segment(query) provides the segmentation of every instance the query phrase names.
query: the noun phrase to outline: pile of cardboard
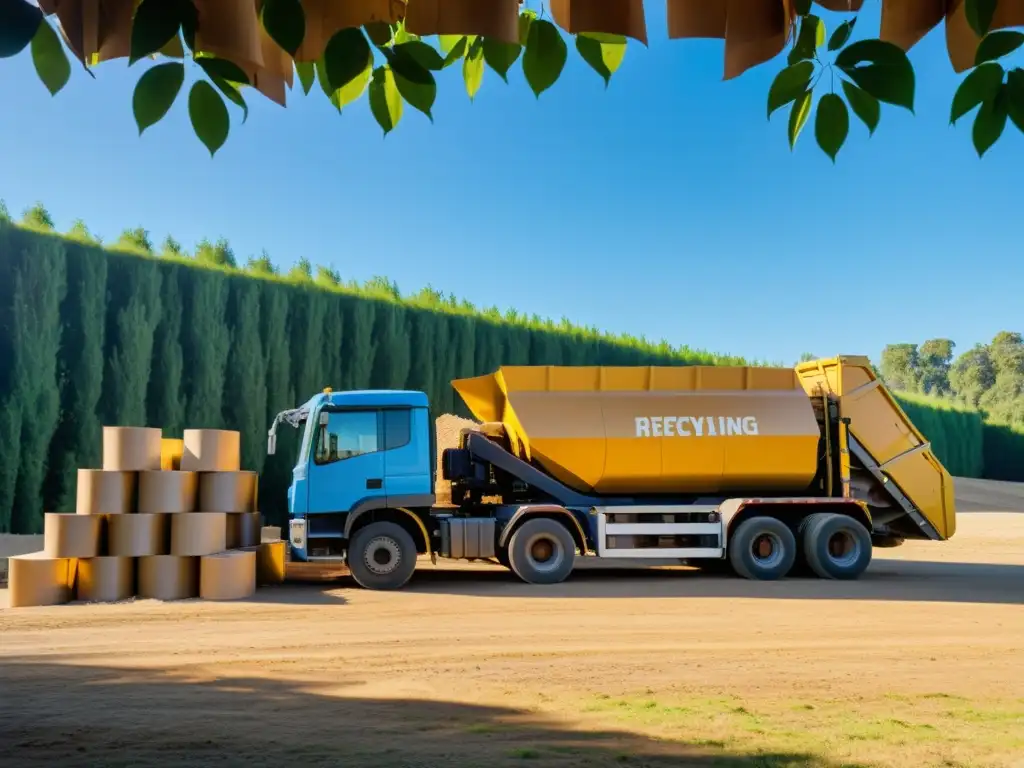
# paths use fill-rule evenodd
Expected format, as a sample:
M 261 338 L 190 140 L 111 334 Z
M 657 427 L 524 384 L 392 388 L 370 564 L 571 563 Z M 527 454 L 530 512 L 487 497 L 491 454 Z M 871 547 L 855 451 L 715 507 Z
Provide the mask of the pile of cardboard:
M 160 429 L 105 427 L 103 434 L 103 469 L 79 469 L 76 513 L 46 513 L 43 551 L 9 558 L 10 607 L 62 604 L 74 600 L 109 602 L 138 597 L 168 600 L 200 597 L 206 599 L 238 599 L 252 596 L 257 586 L 284 581 L 285 542 L 281 541 L 278 528 L 262 528 L 257 503 L 258 474 L 240 469 L 240 433 L 226 430 L 185 430 L 182 440 L 164 439 Z

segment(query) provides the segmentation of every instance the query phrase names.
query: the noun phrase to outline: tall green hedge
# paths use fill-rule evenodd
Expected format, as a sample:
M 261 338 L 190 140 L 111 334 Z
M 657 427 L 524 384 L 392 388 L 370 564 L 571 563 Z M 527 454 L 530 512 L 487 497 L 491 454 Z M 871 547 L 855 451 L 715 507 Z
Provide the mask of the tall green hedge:
M 261 506 L 269 519 L 282 521 L 295 447 L 293 430 L 283 430 L 277 456 L 265 457 L 265 433 L 273 415 L 323 389 L 412 388 L 428 392 L 436 412 L 461 411 L 449 383 L 452 379 L 491 371 L 501 364 L 739 364 L 743 360 L 672 347 L 532 318 L 475 311 L 456 304 L 412 300 L 305 279 L 252 274 L 182 258 L 154 258 L 20 228 L 0 217 L 0 532 L 38 532 L 46 511 L 70 511 L 74 508 L 76 467 L 99 467 L 102 424 L 161 426 L 169 437 L 188 427 L 240 429 L 244 466 L 261 472 Z M 957 475 L 981 476 L 989 460 L 1000 478 L 1019 479 L 1024 435 L 982 427 L 980 416 L 922 401 L 902 399 L 910 415 L 934 443 L 937 453 Z
M 1024 482 L 1024 432 L 1019 428 L 993 424 L 986 424 L 983 431 L 983 452 L 986 478 L 997 480 Z

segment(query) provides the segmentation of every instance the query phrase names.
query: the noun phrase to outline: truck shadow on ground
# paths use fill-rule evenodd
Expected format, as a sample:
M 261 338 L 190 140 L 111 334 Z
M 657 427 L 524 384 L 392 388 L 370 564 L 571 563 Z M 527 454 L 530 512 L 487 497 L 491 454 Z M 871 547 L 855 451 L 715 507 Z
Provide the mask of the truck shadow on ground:
M 20 767 L 63 765 L 88 766 L 298 766 L 466 767 L 538 766 L 542 768 L 608 767 L 693 768 L 700 766 L 757 766 L 765 768 L 839 768 L 837 764 L 811 754 L 731 751 L 723 746 L 651 738 L 634 733 L 610 731 L 576 731 L 538 713 L 515 709 L 433 701 L 359 698 L 345 692 L 360 682 L 303 683 L 267 678 L 224 678 L 198 681 L 163 670 L 137 670 L 38 662 L 29 658 L 0 658 L 0 722 L 0 752 Z M 843 768 L 863 768 L 849 762 Z
M 483 597 L 548 598 L 630 598 L 707 597 L 818 600 L 862 600 L 1007 604 L 1024 604 L 1024 565 L 885 560 L 879 558 L 860 579 L 850 582 L 824 580 L 806 577 L 793 577 L 774 582 L 756 582 L 734 577 L 712 575 L 688 568 L 665 569 L 581 567 L 576 569 L 566 582 L 555 585 L 531 585 L 523 583 L 509 571 L 499 566 L 464 569 L 425 568 L 418 570 L 404 589 L 418 593 Z M 270 599 L 282 602 L 307 602 L 300 594 L 307 589 L 322 595 L 341 589 L 358 587 L 349 577 L 328 583 L 286 585 L 275 590 L 264 590 Z M 271 598 L 277 590 L 294 595 L 291 601 L 286 594 Z

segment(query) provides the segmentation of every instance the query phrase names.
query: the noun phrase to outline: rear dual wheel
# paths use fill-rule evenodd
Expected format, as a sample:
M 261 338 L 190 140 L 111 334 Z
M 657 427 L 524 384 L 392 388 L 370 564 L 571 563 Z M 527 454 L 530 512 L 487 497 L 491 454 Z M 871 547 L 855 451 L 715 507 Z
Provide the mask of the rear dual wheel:
M 753 580 L 777 580 L 787 575 L 792 568 L 796 558 L 797 548 L 796 538 L 790 527 L 776 518 L 760 516 L 743 521 L 732 534 L 729 544 L 729 561 L 734 571 L 742 577 Z
M 809 568 L 820 578 L 844 580 L 856 579 L 866 570 L 872 559 L 872 542 L 870 533 L 865 526 L 855 519 L 846 515 L 831 513 L 817 513 L 809 516 L 804 520 L 800 528 L 801 545 L 804 558 Z

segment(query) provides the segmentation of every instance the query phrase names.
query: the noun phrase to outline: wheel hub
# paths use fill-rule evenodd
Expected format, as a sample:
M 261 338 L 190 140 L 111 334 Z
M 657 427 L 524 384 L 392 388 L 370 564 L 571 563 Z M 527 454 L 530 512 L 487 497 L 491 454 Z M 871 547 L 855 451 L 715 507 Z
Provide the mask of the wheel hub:
M 401 562 L 401 553 L 398 543 L 389 537 L 382 536 L 371 540 L 364 553 L 364 563 L 369 571 L 377 575 L 383 576 L 394 572 L 399 566 Z
M 530 540 L 526 548 L 527 557 L 533 568 L 544 573 L 557 569 L 561 564 L 565 556 L 561 546 L 558 542 L 546 535 L 537 535 Z
M 754 539 L 751 546 L 751 553 L 754 559 L 762 566 L 768 568 L 772 567 L 781 562 L 784 553 L 782 543 L 775 534 L 766 532 L 758 535 Z
M 826 543 L 826 550 L 830 559 L 836 564 L 842 566 L 852 565 L 859 557 L 861 553 L 860 543 L 849 531 L 841 530 L 832 534 Z

